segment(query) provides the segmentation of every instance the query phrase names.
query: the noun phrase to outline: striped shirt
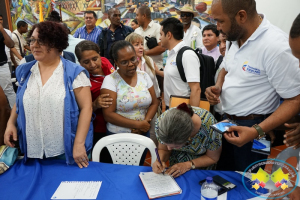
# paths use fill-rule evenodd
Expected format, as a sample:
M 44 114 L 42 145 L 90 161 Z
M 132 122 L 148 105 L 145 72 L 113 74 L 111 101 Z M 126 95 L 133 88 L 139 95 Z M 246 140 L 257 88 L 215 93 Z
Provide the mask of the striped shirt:
M 76 38 L 78 38 L 88 40 L 93 42 L 97 44 L 100 33 L 102 32 L 102 28 L 101 28 L 97 26 L 89 33 L 87 32 L 86 27 L 87 26 L 83 26 L 83 27 L 77 29 L 74 35 L 72 35 Z

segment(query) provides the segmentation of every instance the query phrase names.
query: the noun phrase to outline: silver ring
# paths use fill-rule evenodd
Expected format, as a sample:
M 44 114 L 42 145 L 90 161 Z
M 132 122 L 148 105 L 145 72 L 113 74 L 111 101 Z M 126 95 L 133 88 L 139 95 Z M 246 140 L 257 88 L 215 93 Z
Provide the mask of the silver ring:
M 179 173 L 181 173 L 180 169 L 179 171 L 178 169 Z
M 82 161 L 85 161 L 85 159 L 82 159 Z

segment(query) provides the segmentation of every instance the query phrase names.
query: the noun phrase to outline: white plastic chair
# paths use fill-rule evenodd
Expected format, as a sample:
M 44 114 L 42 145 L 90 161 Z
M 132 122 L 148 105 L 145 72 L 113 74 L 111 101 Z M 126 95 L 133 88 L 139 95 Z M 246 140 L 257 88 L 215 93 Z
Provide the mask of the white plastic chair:
M 134 165 L 138 166 L 143 153 L 146 148 L 148 148 L 151 154 L 151 166 L 155 162 L 157 157 L 155 151 L 156 146 L 154 142 L 149 138 L 144 136 L 131 133 L 120 133 L 108 136 L 107 136 L 99 140 L 94 147 L 92 154 L 92 160 L 98 162 L 99 162 L 101 150 L 105 147 L 109 150 L 112 160 L 114 164 Z

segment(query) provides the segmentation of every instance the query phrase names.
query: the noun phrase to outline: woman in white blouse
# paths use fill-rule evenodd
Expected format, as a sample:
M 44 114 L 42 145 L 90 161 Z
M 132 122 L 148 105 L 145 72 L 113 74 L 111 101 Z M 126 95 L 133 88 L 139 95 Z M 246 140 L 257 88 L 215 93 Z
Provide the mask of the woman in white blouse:
M 136 33 L 131 33 L 124 39 L 129 42 L 133 45 L 137 56 L 138 62 L 137 70 L 146 72 L 150 77 L 153 83 L 154 88 L 156 97 L 158 100 L 161 96 L 160 92 L 161 93 L 158 82 L 156 76 L 157 75 L 164 77 L 163 76 L 164 72 L 159 70 L 155 63 L 154 63 L 152 58 L 144 54 L 144 37 Z M 155 133 L 154 128 L 157 117 L 156 114 L 151 122 L 150 133 L 150 137 L 156 144 L 157 146 L 158 142 Z
M 88 73 L 84 68 L 61 57 L 62 50 L 68 46 L 68 35 L 65 29 L 61 24 L 47 21 L 34 25 L 28 35 L 30 47 L 36 60 L 19 66 L 16 73 L 17 79 L 20 85 L 17 92 L 17 101 L 13 108 L 7 127 L 4 138 L 5 144 L 13 148 L 15 142 L 19 137 L 21 150 L 24 154 L 24 162 L 29 158 L 50 158 L 65 159 L 68 164 L 73 164 L 74 160 L 80 168 L 88 166 L 88 159 L 87 152 L 92 148 L 92 125 L 91 121 L 92 111 L 92 103 L 90 89 L 90 82 L 88 77 Z

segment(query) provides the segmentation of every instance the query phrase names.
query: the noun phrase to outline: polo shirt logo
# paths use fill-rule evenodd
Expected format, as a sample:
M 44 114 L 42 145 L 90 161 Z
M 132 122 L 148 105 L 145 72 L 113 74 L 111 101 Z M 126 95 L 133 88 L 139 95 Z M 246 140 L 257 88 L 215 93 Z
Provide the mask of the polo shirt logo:
M 176 66 L 177 66 L 177 65 L 176 61 L 171 61 L 170 64 Z
M 243 68 L 242 66 L 243 71 L 245 71 L 249 73 L 255 74 L 256 75 L 260 75 L 261 73 L 260 69 L 255 68 L 250 66 L 248 63 L 248 61 L 245 61 L 243 64 Z

